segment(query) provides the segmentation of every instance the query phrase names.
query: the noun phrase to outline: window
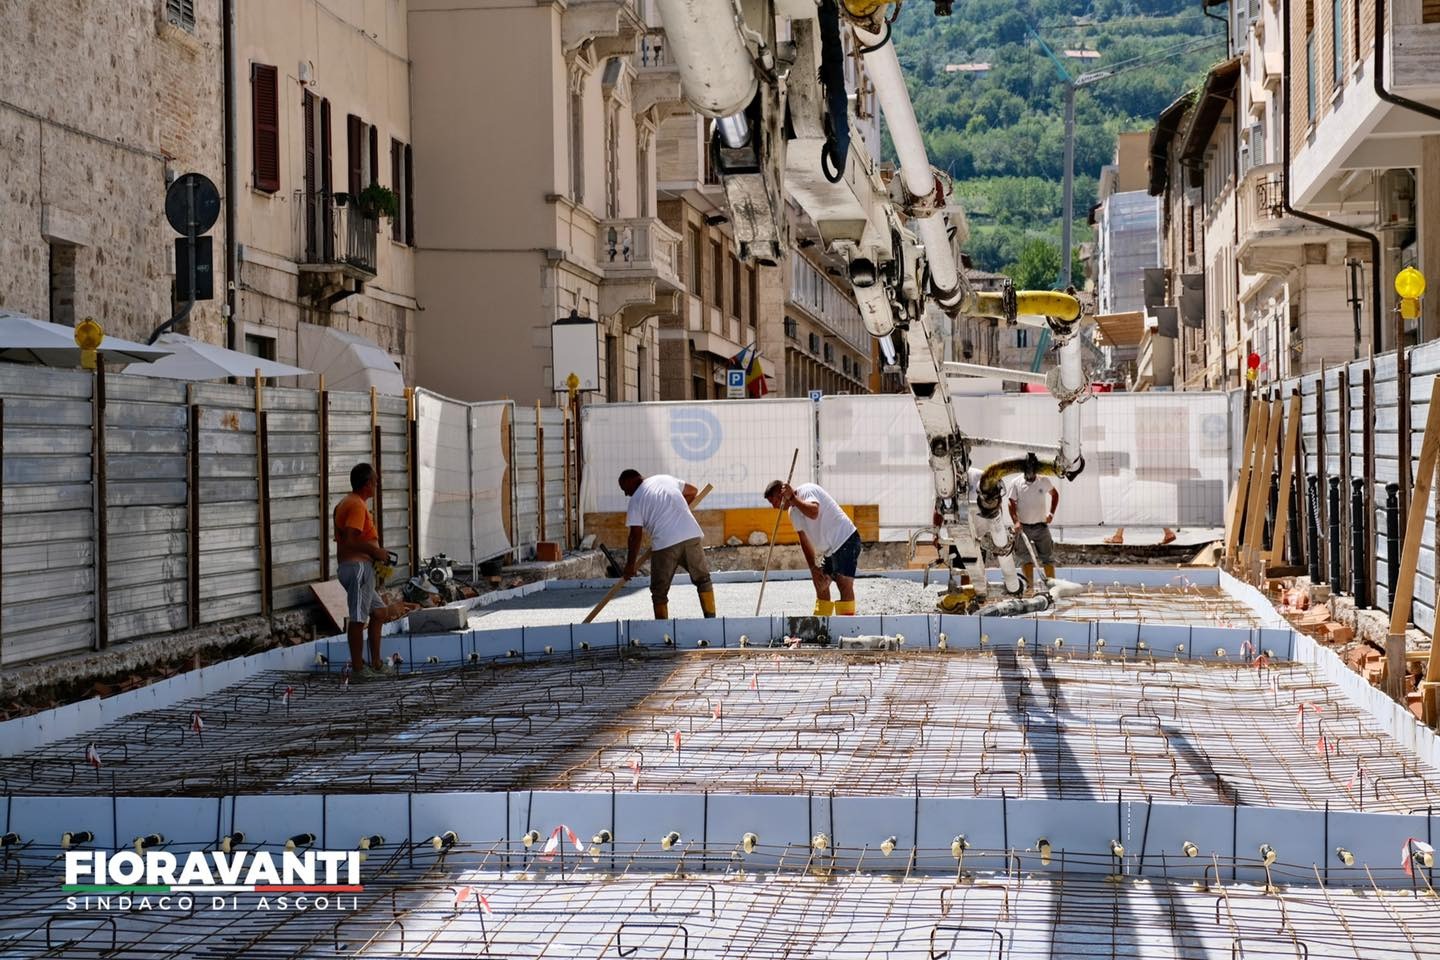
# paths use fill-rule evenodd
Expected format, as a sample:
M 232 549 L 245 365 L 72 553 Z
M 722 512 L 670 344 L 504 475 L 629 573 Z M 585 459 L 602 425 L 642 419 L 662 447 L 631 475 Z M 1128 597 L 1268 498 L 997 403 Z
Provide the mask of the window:
M 818 334 L 812 332 L 808 335 L 808 339 L 807 343 L 810 354 L 818 354 L 820 350 L 820 339 Z
M 48 273 L 49 295 L 49 322 L 73 327 L 75 323 L 76 261 L 77 246 L 70 244 L 51 240 L 48 245 L 49 254 Z
M 402 197 L 405 213 L 404 242 L 412 247 L 415 243 L 415 207 L 413 193 L 414 176 L 413 171 L 413 148 L 407 144 L 404 148 L 404 183 L 405 187 Z
M 392 138 L 390 148 L 392 188 L 397 198 L 397 211 L 391 222 L 391 236 L 394 241 L 413 245 L 413 197 L 411 179 L 411 147 Z
M 368 162 L 362 176 L 362 189 L 372 184 L 378 184 L 380 176 L 378 145 L 378 129 L 373 125 L 366 125 L 368 137 Z
M 758 323 L 758 285 L 757 278 L 758 272 L 756 268 L 752 266 L 748 269 L 749 298 L 748 303 L 748 321 L 753 333 Z
M 278 75 L 276 66 L 255 63 L 251 65 L 252 173 L 253 188 L 261 191 L 273 193 L 280 189 L 280 177 L 278 127 Z
M 1317 36 L 1315 31 L 1314 0 L 1307 0 L 1305 12 L 1306 46 L 1306 70 L 1307 120 L 1314 122 L 1318 107 L 1318 89 Z
M 730 259 L 731 273 L 731 290 L 730 313 L 737 318 L 741 315 L 742 305 L 742 268 L 739 260 L 732 255 Z
M 365 147 L 364 125 L 360 117 L 350 113 L 347 117 L 347 190 L 352 198 L 357 197 L 365 185 L 363 181 L 365 163 L 364 159 Z
M 649 400 L 649 377 L 648 350 L 644 345 L 637 346 L 636 357 L 637 385 L 637 398 L 640 402 Z
M 571 198 L 576 204 L 584 201 L 584 149 L 583 140 L 584 118 L 584 107 L 582 94 L 578 91 L 571 91 L 569 105 Z
M 823 358 L 826 363 L 834 363 L 834 349 L 833 344 L 827 342 L 823 344 Z
M 639 217 L 649 217 L 651 213 L 650 160 L 649 142 L 647 137 L 637 148 L 637 171 L 638 213 Z
M 714 305 L 723 312 L 724 304 L 724 253 L 721 244 L 712 240 L 711 245 L 712 273 L 712 293 Z
M 798 340 L 798 323 L 794 318 L 786 317 L 783 322 L 783 326 L 784 334 L 787 339 Z
M 608 402 L 618 402 L 623 398 L 621 381 L 620 348 L 618 338 L 613 336 L 607 335 L 605 339 L 606 385 L 606 393 Z
M 1015 334 L 1015 344 L 1017 348 L 1026 348 L 1029 346 L 1028 341 L 1028 329 L 1021 327 L 1017 327 Z
M 844 355 L 842 358 L 842 371 L 848 377 L 851 373 L 851 361 L 849 355 Z
M 277 360 L 276 347 L 277 340 L 274 336 L 246 332 L 244 339 L 244 353 L 262 359 L 273 361 Z
M 1336 91 L 1343 85 L 1344 47 L 1344 27 L 1343 6 L 1344 0 L 1332 0 L 1332 28 L 1331 35 L 1333 39 L 1332 62 L 1332 81 L 1333 87 Z
M 606 111 L 605 143 L 606 173 L 606 217 L 618 218 L 620 213 L 619 128 L 619 109 L 617 105 L 609 104 Z
M 699 229 L 693 225 L 688 227 L 689 291 L 697 296 L 703 296 L 703 272 L 701 260 L 701 237 Z
M 698 400 L 708 399 L 709 395 L 705 379 L 699 376 L 692 377 L 693 399 Z
M 193 33 L 196 27 L 194 0 L 166 0 L 165 7 L 166 21 L 172 25 Z

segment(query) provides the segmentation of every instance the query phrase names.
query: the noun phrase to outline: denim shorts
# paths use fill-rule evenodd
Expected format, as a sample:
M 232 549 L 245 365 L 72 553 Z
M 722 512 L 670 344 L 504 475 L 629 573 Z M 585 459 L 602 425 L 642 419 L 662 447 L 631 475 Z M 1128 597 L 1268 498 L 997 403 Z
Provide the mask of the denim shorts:
M 831 577 L 839 576 L 852 579 L 856 576 L 862 544 L 859 532 L 857 529 L 837 550 L 822 560 L 821 571 Z

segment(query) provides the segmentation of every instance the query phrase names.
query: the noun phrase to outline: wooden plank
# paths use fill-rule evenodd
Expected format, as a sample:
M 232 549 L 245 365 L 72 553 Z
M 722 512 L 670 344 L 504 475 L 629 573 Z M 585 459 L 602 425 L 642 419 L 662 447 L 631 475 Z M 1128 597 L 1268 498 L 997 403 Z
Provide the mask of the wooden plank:
M 1267 402 L 1257 399 L 1260 421 L 1257 425 L 1257 443 L 1252 463 L 1244 526 L 1240 542 L 1239 559 L 1242 578 L 1251 578 L 1257 550 L 1262 538 L 1270 461 L 1270 454 L 1276 442 L 1275 436 L 1279 425 L 1279 401 Z
M 1273 536 L 1269 554 L 1269 564 L 1280 564 L 1285 556 L 1292 484 L 1294 477 L 1294 466 L 1298 453 L 1301 397 L 1298 389 L 1292 392 L 1289 404 L 1289 413 L 1285 423 L 1284 443 L 1281 455 L 1281 474 Z M 1297 558 L 1291 558 L 1292 562 L 1298 562 Z
M 259 494 L 258 499 L 260 544 L 262 560 L 262 581 L 261 592 L 263 613 L 268 616 L 272 608 L 272 560 L 270 526 L 270 469 L 268 443 L 268 413 L 262 410 L 258 412 L 259 421 L 258 428 L 259 437 L 257 466 L 259 479 Z M 264 382 L 257 376 L 257 384 Z M 260 391 L 257 386 L 257 404 Z
M 344 631 L 346 625 L 348 604 L 345 589 L 337 580 L 327 580 L 310 584 L 309 588 L 322 609 L 330 619 L 333 627 L 337 632 Z
M 748 544 L 751 532 L 760 531 L 768 537 L 775 515 L 771 508 L 734 508 L 727 510 L 702 510 L 694 512 L 707 546 L 720 546 L 733 536 Z M 610 546 L 623 545 L 629 537 L 624 512 L 599 512 L 584 514 L 586 534 L 596 534 L 599 541 Z M 851 518 L 865 543 L 875 543 L 879 537 L 879 506 L 872 504 L 841 505 L 841 509 Z M 799 543 L 789 519 L 788 510 L 782 518 L 780 529 L 775 542 L 782 545 Z
M 1376 467 L 1375 407 L 1374 375 L 1375 359 L 1372 352 L 1369 366 L 1362 370 L 1363 424 L 1364 505 L 1365 523 L 1362 533 L 1366 547 L 1366 569 L 1356 574 L 1364 577 L 1367 585 L 1367 597 L 1371 606 L 1378 606 L 1377 581 L 1377 562 L 1375 505 Z
M 1329 552 L 1337 546 L 1328 542 L 1328 448 L 1326 402 L 1326 367 L 1322 360 L 1315 401 L 1315 412 L 1317 503 L 1319 535 L 1314 548 L 1317 552 L 1321 582 L 1329 582 Z
M 1247 404 L 1249 409 L 1243 450 L 1235 487 L 1231 495 L 1231 508 L 1226 518 L 1225 557 L 1232 562 L 1237 558 L 1241 537 L 1241 529 L 1249 496 L 1249 483 L 1258 446 L 1259 425 L 1262 414 L 1267 408 L 1255 403 Z
M 1352 583 L 1350 567 L 1353 554 L 1350 548 L 1350 524 L 1347 518 L 1350 490 L 1351 457 L 1350 453 L 1351 437 L 1349 422 L 1351 401 L 1349 385 L 1349 365 L 1342 365 L 1338 379 L 1338 421 L 1337 428 L 1339 432 L 1340 487 L 1339 508 L 1341 589 Z
M 1385 692 L 1398 702 L 1404 701 L 1405 643 L 1406 628 L 1410 618 L 1418 556 L 1424 530 L 1425 513 L 1423 509 L 1415 509 L 1408 513 L 1398 581 L 1392 601 L 1389 633 L 1386 643 L 1387 676 Z M 1440 447 L 1440 378 L 1432 386 L 1430 411 L 1427 420 L 1414 492 L 1417 503 L 1422 504 L 1428 502 Z M 1440 643 L 1433 646 L 1425 675 L 1427 680 L 1440 678 Z

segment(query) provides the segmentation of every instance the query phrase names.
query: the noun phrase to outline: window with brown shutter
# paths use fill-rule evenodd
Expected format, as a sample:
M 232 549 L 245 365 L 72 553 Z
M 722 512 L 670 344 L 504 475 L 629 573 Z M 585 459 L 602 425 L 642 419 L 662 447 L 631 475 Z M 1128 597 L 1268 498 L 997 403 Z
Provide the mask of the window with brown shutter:
M 363 143 L 361 118 L 350 113 L 347 117 L 347 161 L 348 165 L 347 188 L 352 198 L 356 197 L 364 186 L 361 182 L 363 161 L 362 157 Z
M 413 189 L 414 178 L 413 173 L 413 148 L 407 144 L 404 149 L 404 177 L 405 187 L 403 198 L 405 223 L 404 230 L 404 241 L 407 245 L 414 246 L 415 236 Z
M 401 202 L 403 211 L 403 198 L 405 194 L 404 182 L 403 153 L 403 145 L 398 141 L 392 138 L 390 145 L 391 176 L 392 188 Z M 403 238 L 403 218 L 400 214 L 391 218 L 391 237 L 393 241 L 401 242 Z
M 255 189 L 272 193 L 280 190 L 280 177 L 278 127 L 278 75 L 276 66 L 253 63 L 251 74 L 252 96 L 252 132 L 253 162 L 252 179 Z
M 379 183 L 380 175 L 378 157 L 378 129 L 371 124 L 368 128 L 369 140 L 369 174 L 364 186 Z

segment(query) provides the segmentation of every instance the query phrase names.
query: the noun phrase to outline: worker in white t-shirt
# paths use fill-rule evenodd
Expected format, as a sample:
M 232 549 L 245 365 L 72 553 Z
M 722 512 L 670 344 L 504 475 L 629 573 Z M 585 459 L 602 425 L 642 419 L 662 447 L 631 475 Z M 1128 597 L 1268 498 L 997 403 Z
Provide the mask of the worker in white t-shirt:
M 1053 578 L 1055 574 L 1053 541 L 1049 527 L 1059 503 L 1059 491 L 1050 477 L 1039 475 L 1039 461 L 1035 454 L 1029 453 L 1026 458 L 1022 476 L 1014 482 L 1009 500 L 1009 512 L 1017 531 L 1023 531 L 1030 542 L 1047 578 Z M 1034 584 L 1034 563 L 1028 562 L 1029 552 L 1022 544 L 1017 543 L 1015 549 L 1027 562 L 1023 563 L 1024 575 L 1033 590 Z
M 856 611 L 854 583 L 862 546 L 858 530 L 834 499 L 819 484 L 805 483 L 793 488 L 788 484 L 777 480 L 770 483 L 764 491 L 764 497 L 776 509 L 789 509 L 790 519 L 797 533 L 802 552 L 810 569 L 817 595 L 814 616 L 854 615 Z M 829 592 L 832 581 L 838 589 L 841 599 L 832 603 Z
M 697 590 L 705 618 L 716 617 L 716 607 L 710 573 L 704 555 L 702 531 L 689 506 L 699 492 L 695 486 L 668 475 L 642 476 L 637 470 L 627 469 L 619 475 L 619 485 L 630 500 L 625 521 L 629 528 L 627 560 L 622 577 L 627 580 L 636 576 L 643 539 L 647 532 L 651 538 L 650 587 L 655 619 L 668 619 L 668 591 L 677 568 L 684 566 Z

